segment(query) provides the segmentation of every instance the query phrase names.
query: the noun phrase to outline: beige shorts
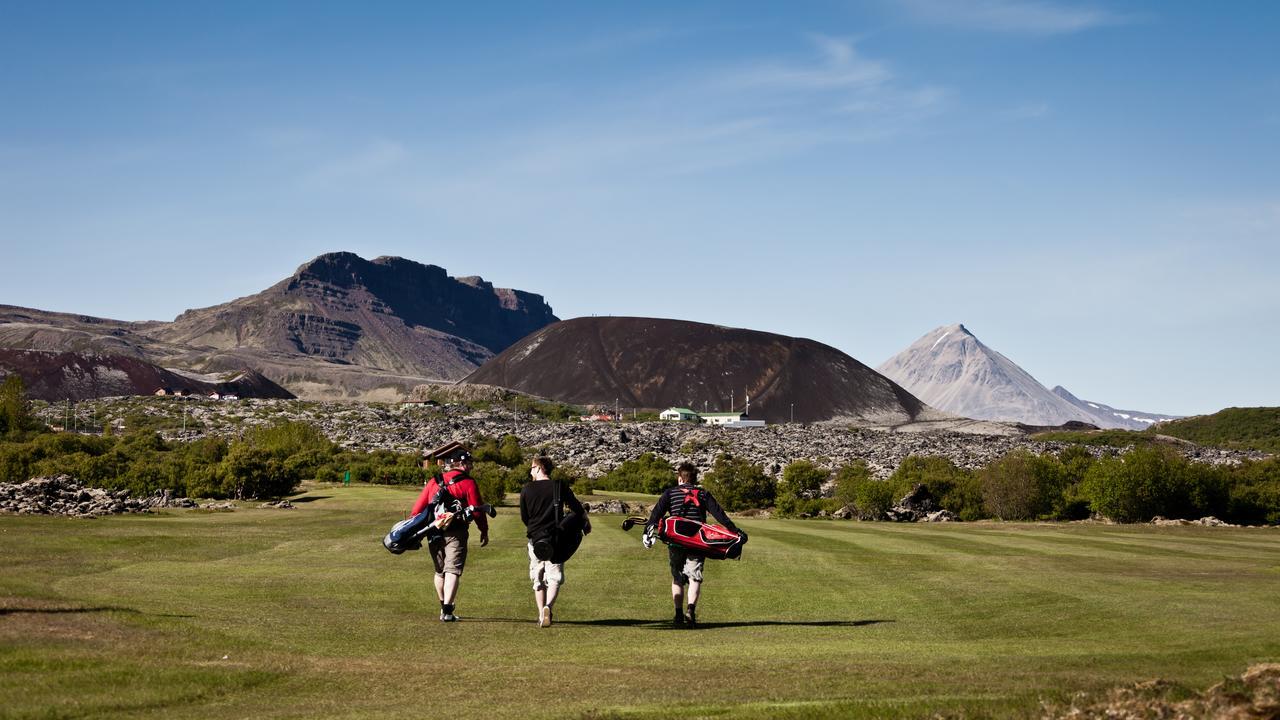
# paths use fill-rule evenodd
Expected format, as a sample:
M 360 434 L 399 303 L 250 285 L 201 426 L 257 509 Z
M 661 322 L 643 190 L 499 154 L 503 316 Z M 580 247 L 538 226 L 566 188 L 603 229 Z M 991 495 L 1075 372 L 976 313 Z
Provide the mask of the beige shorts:
M 703 579 L 703 569 L 706 558 L 689 555 L 673 546 L 668 545 L 670 566 L 673 583 L 681 586 L 686 585 L 691 581 L 700 583 Z
M 564 564 L 539 560 L 534 553 L 533 545 L 530 541 L 527 545 L 529 561 L 529 577 L 535 591 L 543 589 L 550 585 L 560 586 L 564 584 Z
M 465 532 L 460 534 L 446 534 L 440 542 L 434 543 L 429 546 L 435 570 L 436 575 L 452 574 L 460 576 L 463 572 L 467 554 L 467 535 Z

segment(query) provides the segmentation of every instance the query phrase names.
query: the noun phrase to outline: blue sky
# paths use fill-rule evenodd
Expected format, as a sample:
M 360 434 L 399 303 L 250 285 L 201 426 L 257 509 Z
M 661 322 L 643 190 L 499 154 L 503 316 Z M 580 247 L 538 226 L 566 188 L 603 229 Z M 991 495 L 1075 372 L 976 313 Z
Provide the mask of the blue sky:
M 787 3 L 53 3 L 0 1 L 0 233 L 6 268 L 0 303 L 126 319 L 163 319 L 262 290 L 322 251 L 398 255 L 545 295 L 560 317 L 603 314 L 675 317 L 812 337 L 874 366 L 936 326 L 959 322 L 1045 383 L 1118 407 L 1191 415 L 1234 405 L 1280 405 L 1280 139 L 1280 3 L 1080 2 L 1073 0 L 923 0 Z

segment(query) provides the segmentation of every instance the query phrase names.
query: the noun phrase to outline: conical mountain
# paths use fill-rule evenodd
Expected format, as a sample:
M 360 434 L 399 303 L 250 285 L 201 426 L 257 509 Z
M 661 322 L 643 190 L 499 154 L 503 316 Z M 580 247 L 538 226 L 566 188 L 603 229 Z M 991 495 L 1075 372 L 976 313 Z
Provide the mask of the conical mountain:
M 936 328 L 877 368 L 879 372 L 898 383 L 925 402 L 937 409 L 975 419 L 1019 422 L 1031 425 L 1052 426 L 1074 421 L 1097 424 L 1097 417 L 1074 406 L 1048 389 L 1007 357 L 982 343 L 962 323 Z
M 862 420 L 885 424 L 900 424 L 937 414 L 895 383 L 842 352 L 812 340 L 679 320 L 630 317 L 584 317 L 552 324 L 519 341 L 463 380 L 464 382 L 500 386 L 569 403 L 612 405 L 656 409 L 679 405 L 696 410 L 727 410 L 732 396 L 735 410 L 743 410 L 746 395 L 750 395 L 750 418 L 774 422 L 811 422 L 838 419 Z

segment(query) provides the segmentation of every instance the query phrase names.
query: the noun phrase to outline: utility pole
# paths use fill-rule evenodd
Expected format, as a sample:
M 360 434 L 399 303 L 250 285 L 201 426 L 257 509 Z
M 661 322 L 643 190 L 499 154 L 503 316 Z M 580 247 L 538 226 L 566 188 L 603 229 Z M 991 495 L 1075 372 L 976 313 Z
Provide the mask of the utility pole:
M 733 393 L 732 388 L 730 394 L 730 399 L 729 412 L 732 412 L 734 406 Z
M 794 403 L 790 403 L 790 422 L 794 424 Z

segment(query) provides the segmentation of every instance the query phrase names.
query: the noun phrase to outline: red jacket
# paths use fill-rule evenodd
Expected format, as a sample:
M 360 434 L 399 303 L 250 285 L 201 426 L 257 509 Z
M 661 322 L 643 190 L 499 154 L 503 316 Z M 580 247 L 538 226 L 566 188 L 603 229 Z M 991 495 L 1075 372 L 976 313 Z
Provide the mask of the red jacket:
M 476 482 L 459 470 L 449 470 L 443 474 L 444 484 L 455 497 L 461 500 L 463 505 L 479 506 L 483 503 Z M 416 515 L 424 510 L 439 489 L 434 476 L 427 484 L 413 507 L 410 516 Z M 481 533 L 487 533 L 487 517 L 482 513 L 475 513 L 474 520 Z

